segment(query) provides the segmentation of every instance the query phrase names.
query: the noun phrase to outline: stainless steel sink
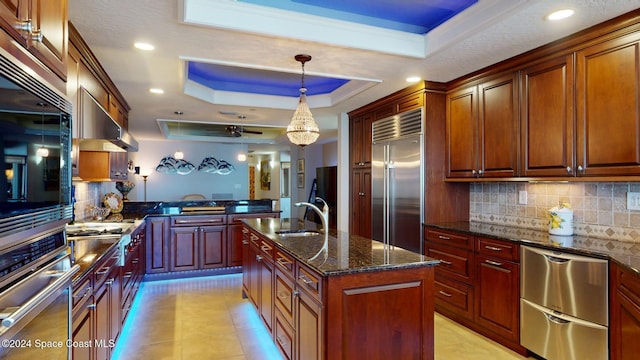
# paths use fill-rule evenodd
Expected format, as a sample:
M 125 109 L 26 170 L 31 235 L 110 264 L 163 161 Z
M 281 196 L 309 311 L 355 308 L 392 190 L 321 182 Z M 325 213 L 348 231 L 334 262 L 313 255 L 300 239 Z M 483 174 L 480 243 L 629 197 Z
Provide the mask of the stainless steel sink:
M 284 230 L 276 231 L 276 235 L 283 237 L 298 237 L 315 236 L 320 235 L 320 232 L 312 230 L 303 229 L 299 229 L 295 230 L 291 229 L 289 230 Z

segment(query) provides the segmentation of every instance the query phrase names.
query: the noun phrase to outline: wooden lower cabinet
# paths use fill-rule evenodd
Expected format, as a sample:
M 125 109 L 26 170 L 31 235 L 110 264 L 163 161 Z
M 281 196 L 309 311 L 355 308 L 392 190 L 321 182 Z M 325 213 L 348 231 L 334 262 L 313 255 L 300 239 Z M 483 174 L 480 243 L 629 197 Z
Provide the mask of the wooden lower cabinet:
M 435 308 L 438 312 L 491 339 L 523 355 L 527 354 L 527 350 L 520 345 L 520 280 L 519 245 L 513 242 L 479 237 L 459 232 L 430 227 L 425 227 L 425 249 L 428 256 L 441 260 L 441 264 L 435 268 Z
M 353 273 L 330 276 L 323 275 L 268 238 L 245 226 L 245 273 L 243 289 L 256 307 L 263 321 L 272 333 L 274 343 L 285 359 L 308 360 L 339 359 L 433 359 L 433 266 L 380 272 Z M 272 314 L 271 324 L 266 314 Z M 268 259 L 266 254 L 271 254 L 272 258 Z M 265 302 L 265 297 L 272 299 Z
M 637 359 L 640 352 L 640 314 L 640 277 L 637 273 L 624 269 L 613 262 L 610 262 L 610 327 L 609 331 L 610 337 L 610 359 L 615 360 L 628 360 Z
M 227 236 L 226 215 L 219 215 L 209 216 L 199 215 L 197 216 L 189 216 L 171 217 L 170 242 L 170 252 L 169 271 L 178 271 L 193 270 L 217 268 L 226 266 L 226 256 Z
M 72 310 L 72 338 L 75 343 L 84 344 L 89 344 L 93 343 L 94 335 L 94 307 L 92 280 L 91 273 L 86 278 L 78 281 L 78 284 L 73 287 Z M 93 359 L 93 347 L 85 346 L 72 346 L 71 351 L 72 359 Z
M 170 217 L 148 217 L 146 221 L 146 273 L 150 274 L 157 273 L 163 273 L 169 271 L 169 241 L 170 237 L 169 232 L 170 227 L 169 225 Z
M 243 226 L 242 219 L 261 218 L 279 218 L 279 213 L 274 212 L 272 213 L 261 213 L 239 214 L 232 214 L 228 215 L 227 237 L 227 266 L 242 266 L 243 252 L 243 231 L 242 233 Z

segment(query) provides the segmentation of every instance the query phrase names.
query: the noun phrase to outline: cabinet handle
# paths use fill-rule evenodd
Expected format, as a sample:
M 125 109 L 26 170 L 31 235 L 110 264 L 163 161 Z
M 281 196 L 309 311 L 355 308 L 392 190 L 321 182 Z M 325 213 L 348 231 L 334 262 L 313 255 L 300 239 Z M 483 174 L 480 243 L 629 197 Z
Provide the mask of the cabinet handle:
M 132 277 L 133 273 L 131 272 L 126 272 L 123 276 L 124 278 L 128 278 Z
M 266 245 L 262 245 L 260 248 L 262 251 L 267 252 L 271 250 L 272 248 L 270 246 Z
M 288 269 L 290 269 L 290 264 L 291 266 L 292 262 L 286 260 L 285 258 L 280 257 L 276 259 L 277 263 L 284 267 Z
M 33 32 L 32 31 L 32 21 L 30 20 L 25 20 L 17 23 L 17 25 L 15 26 L 17 30 L 29 33 Z
M 447 293 L 441 290 L 440 289 L 439 294 L 440 294 L 446 297 L 452 297 L 452 294 Z
M 137 258 L 136 258 L 132 260 L 132 264 L 138 264 L 139 263 L 139 259 Z
M 103 268 L 99 271 L 96 272 L 95 275 L 103 275 L 108 273 L 110 269 L 111 268 L 105 267 Z
M 498 267 L 502 267 L 503 263 L 498 262 L 489 260 L 485 260 L 484 262 L 490 265 L 492 265 Z
M 249 241 L 247 240 L 242 240 L 242 244 L 244 245 L 248 245 L 249 243 Z
M 481 176 L 482 176 L 483 172 L 483 170 L 478 170 L 478 175 Z
M 285 347 L 288 343 L 288 341 L 286 341 L 282 340 L 280 336 L 277 336 L 276 339 L 279 344 L 283 347 Z
M 263 260 L 263 256 L 259 255 L 256 255 L 256 260 L 259 262 Z
M 579 171 L 583 171 L 583 167 L 580 165 L 578 165 L 577 170 Z
M 41 30 L 35 30 L 30 33 L 30 39 L 33 41 L 38 42 L 42 42 L 43 40 L 43 36 Z
M 249 230 L 245 228 L 243 228 L 242 231 L 243 234 L 248 234 L 249 232 Z
M 474 175 L 475 176 L 476 175 L 476 171 L 474 168 L 471 172 L 473 176 Z
M 94 310 L 96 308 L 96 304 L 94 303 L 90 303 L 92 304 L 88 304 L 87 307 L 90 310 Z
M 450 240 L 450 237 L 441 235 L 439 235 L 438 238 L 444 240 Z
M 106 285 L 110 286 L 114 283 L 115 279 L 112 278 L 112 279 L 107 280 L 105 283 Z
M 314 285 L 316 285 L 316 283 L 304 275 L 299 275 L 299 277 L 298 278 L 309 288 L 313 290 L 315 290 L 318 288 Z
M 452 262 L 443 260 L 443 259 L 438 260 L 445 265 L 452 265 Z
M 293 296 L 296 297 L 300 296 L 299 295 L 299 291 L 298 290 L 294 290 L 293 292 Z
M 493 251 L 500 252 L 503 250 L 502 248 L 491 246 L 486 245 L 485 248 L 486 249 Z

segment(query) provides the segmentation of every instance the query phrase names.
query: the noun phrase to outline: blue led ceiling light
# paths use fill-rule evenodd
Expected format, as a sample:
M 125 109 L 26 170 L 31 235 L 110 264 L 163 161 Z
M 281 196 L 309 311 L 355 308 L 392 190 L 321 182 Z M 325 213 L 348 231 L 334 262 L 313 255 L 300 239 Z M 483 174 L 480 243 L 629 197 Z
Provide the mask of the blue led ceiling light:
M 353 0 L 347 1 L 343 0 L 238 0 L 242 2 L 324 17 L 417 34 L 425 34 L 448 20 L 477 2 L 478 0 Z
M 259 94 L 293 97 L 299 97 L 300 78 L 298 74 L 231 66 L 190 61 L 188 61 L 188 79 L 215 90 Z M 347 83 L 345 79 L 305 75 L 305 82 L 310 90 L 306 94 L 310 96 L 315 95 L 328 94 Z

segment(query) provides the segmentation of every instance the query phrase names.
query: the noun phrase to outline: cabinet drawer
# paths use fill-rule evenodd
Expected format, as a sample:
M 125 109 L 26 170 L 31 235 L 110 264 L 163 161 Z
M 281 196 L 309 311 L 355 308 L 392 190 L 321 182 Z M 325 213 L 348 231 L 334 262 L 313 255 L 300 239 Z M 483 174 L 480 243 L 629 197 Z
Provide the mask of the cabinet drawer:
M 94 289 L 99 288 L 107 279 L 110 273 L 112 268 L 118 264 L 116 264 L 119 259 L 120 255 L 119 251 L 114 251 L 107 255 L 106 260 L 100 264 L 96 266 L 95 270 L 93 271 L 94 281 Z
M 261 239 L 259 249 L 260 249 L 260 253 L 272 260 L 273 260 L 273 256 L 274 248 L 273 244 L 269 241 Z
M 275 275 L 275 305 L 285 318 L 289 324 L 293 324 L 294 293 L 294 286 L 293 279 L 291 278 L 278 268 L 276 268 Z
M 321 277 L 314 271 L 296 262 L 297 267 L 296 278 L 296 283 L 300 289 L 303 289 L 314 298 L 319 302 L 322 303 L 322 290 Z
M 281 352 L 285 359 L 292 359 L 294 352 L 294 330 L 291 325 L 286 322 L 283 318 L 281 314 L 276 308 L 275 315 L 274 338 L 276 345 Z
M 75 312 L 77 305 L 82 304 L 84 300 L 92 295 L 92 286 L 90 277 L 86 277 L 82 282 L 77 285 L 74 285 L 73 289 L 72 302 L 72 306 Z
M 454 281 L 444 278 L 440 276 L 436 276 L 434 284 L 435 300 L 436 306 L 472 320 L 473 317 L 473 298 L 473 287 Z
M 469 251 L 453 247 L 431 244 L 427 248 L 427 256 L 440 260 L 442 262 L 435 269 L 436 273 L 451 276 L 463 282 L 471 283 L 473 274 L 472 268 L 473 260 L 473 253 Z
M 426 228 L 425 235 L 425 239 L 430 242 L 434 242 L 443 244 L 451 246 L 455 246 L 473 250 L 474 244 L 474 236 L 469 235 L 437 229 L 431 228 Z
M 289 255 L 283 252 L 276 248 L 275 251 L 275 261 L 277 268 L 285 273 L 293 279 L 294 273 L 293 275 L 294 269 L 294 259 Z
M 185 226 L 196 226 L 201 225 L 205 226 L 216 225 L 223 225 L 227 223 L 227 215 L 197 215 L 195 216 L 172 216 L 170 222 L 170 226 L 174 227 Z
M 477 250 L 478 253 L 484 255 L 503 259 L 518 262 L 519 260 L 519 248 L 518 244 L 511 242 L 492 239 L 480 237 L 478 237 Z

